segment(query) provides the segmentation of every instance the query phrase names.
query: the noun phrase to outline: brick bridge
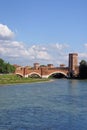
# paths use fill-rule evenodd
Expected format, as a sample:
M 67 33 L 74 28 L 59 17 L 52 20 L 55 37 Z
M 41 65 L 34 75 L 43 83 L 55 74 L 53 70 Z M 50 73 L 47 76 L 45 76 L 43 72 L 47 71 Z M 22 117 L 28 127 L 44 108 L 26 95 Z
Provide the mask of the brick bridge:
M 40 66 L 39 63 L 35 63 L 34 65 L 35 66 L 31 68 L 27 66 L 28 67 L 20 67 L 20 66 L 16 68 L 15 74 L 19 75 L 23 77 L 28 77 L 32 75 L 37 75 L 42 78 L 47 78 L 53 74 L 57 74 L 58 73 L 62 74 L 66 77 L 69 77 L 70 73 L 74 72 L 75 77 L 78 73 L 78 57 L 77 59 L 78 54 L 76 53 L 71 53 L 73 54 L 69 54 L 69 67 L 65 67 L 62 63 L 62 65 L 59 66 L 61 67 L 54 67 L 53 64 L 49 64 L 46 66 Z
M 18 75 L 19 75 L 23 77 L 28 77 L 32 75 L 37 75 L 42 78 L 47 78 L 53 74 L 60 73 L 66 76 L 67 78 L 68 74 L 68 68 L 54 68 L 42 67 L 37 69 L 33 68 L 31 69 L 26 67 L 22 68 L 24 67 L 16 69 L 15 73 Z

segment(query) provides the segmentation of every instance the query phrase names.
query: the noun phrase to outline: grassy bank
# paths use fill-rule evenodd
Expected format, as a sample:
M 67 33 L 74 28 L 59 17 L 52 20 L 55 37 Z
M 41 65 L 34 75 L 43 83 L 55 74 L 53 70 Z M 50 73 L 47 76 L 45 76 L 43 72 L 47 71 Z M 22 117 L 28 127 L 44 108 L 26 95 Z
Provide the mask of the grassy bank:
M 33 78 L 28 78 L 20 77 L 16 75 L 12 74 L 2 74 L 4 75 L 0 75 L 0 84 L 11 84 L 24 83 L 29 83 L 38 82 L 49 81 L 49 79 Z

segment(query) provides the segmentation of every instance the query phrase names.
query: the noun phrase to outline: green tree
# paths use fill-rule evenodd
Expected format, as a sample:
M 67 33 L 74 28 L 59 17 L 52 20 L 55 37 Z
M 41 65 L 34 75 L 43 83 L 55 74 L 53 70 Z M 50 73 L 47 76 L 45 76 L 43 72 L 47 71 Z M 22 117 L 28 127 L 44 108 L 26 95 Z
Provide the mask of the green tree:
M 10 69 L 11 73 L 14 73 L 16 68 L 12 65 L 10 65 Z
M 3 65 L 4 61 L 4 60 L 0 58 L 0 66 Z
M 2 73 L 7 73 L 7 71 L 6 67 L 7 63 L 4 62 L 2 68 Z
M 84 60 L 83 59 L 80 63 L 79 70 L 79 74 L 80 78 L 85 79 L 87 78 L 87 62 Z
M 9 63 L 4 62 L 4 60 L 0 58 L 0 73 L 13 73 L 15 71 L 15 67 Z
M 11 71 L 11 66 L 8 62 L 6 65 L 6 69 L 7 73 L 10 73 Z
M 4 60 L 0 58 L 0 73 L 4 72 L 3 71 L 3 68 Z
M 87 65 L 87 62 L 85 60 L 81 60 L 80 65 L 82 66 L 85 65 L 83 66 Z

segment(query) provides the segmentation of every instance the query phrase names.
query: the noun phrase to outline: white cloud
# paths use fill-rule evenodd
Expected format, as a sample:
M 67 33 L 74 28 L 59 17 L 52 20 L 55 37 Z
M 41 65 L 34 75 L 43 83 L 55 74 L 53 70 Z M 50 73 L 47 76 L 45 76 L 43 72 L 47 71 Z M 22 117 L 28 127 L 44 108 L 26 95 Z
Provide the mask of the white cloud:
M 79 62 L 82 60 L 86 60 L 87 62 L 87 43 L 85 43 L 84 45 L 83 43 L 83 48 L 84 46 L 83 50 L 84 48 L 83 52 L 78 52 Z
M 19 53 L 21 49 L 23 46 L 22 47 L 21 43 L 15 41 L 5 40 L 0 40 L 0 52 L 2 55 L 12 57 L 12 56 L 15 57 L 15 56 L 18 57 L 20 56 L 20 53 Z
M 12 39 L 14 37 L 14 33 L 7 27 L 7 25 L 0 24 L 0 41 L 2 39 L 6 39 L 4 40 L 8 39 Z
M 78 54 L 81 59 L 83 58 L 83 59 L 87 58 L 87 53 L 85 51 L 84 53 L 80 53 Z
M 16 63 L 20 63 L 18 64 L 22 63 L 26 65 L 31 64 L 31 62 L 40 62 L 42 64 L 46 64 L 51 63 L 55 65 L 59 65 L 58 66 L 63 63 L 67 65 L 68 65 L 68 61 L 69 45 L 67 44 L 58 43 L 44 44 L 37 44 L 29 46 L 26 47 L 26 44 L 22 42 L 17 41 L 12 39 L 14 36 L 14 32 L 10 29 L 9 29 L 7 25 L 0 24 L 0 58 L 3 57 L 6 59 L 8 59 L 8 63 L 9 62 L 13 60 L 13 64 L 14 62 Z M 80 62 L 83 59 L 87 60 L 87 43 L 84 44 L 85 50 L 84 48 L 84 53 L 80 52 L 79 54 L 78 52 L 79 60 Z
M 43 64 L 45 63 L 47 64 L 49 63 L 56 64 L 60 65 L 58 64 L 67 62 L 67 55 L 65 55 L 64 50 L 65 49 L 60 49 L 63 51 L 54 50 L 54 48 L 52 48 L 52 44 L 47 47 L 47 45 L 43 44 L 45 45 L 33 45 L 29 47 L 26 47 L 26 45 L 24 43 L 16 41 L 4 40 L 0 40 L 0 55 L 4 56 L 5 57 L 9 57 L 11 60 L 11 58 L 18 61 L 15 62 L 17 62 L 21 60 L 24 62 L 26 59 L 27 63 L 24 64 L 29 64 L 29 61 L 38 62 L 42 63 L 40 64 L 44 63 Z M 54 46 L 56 46 L 55 43 Z
M 31 64 L 31 62 L 40 62 L 42 64 L 46 64 L 51 63 L 55 65 L 55 64 L 58 65 L 62 63 L 63 63 L 67 64 L 68 60 L 68 53 L 67 51 L 69 46 L 66 44 L 61 44 L 57 43 L 51 44 L 36 44 L 29 47 L 27 46 L 26 48 L 26 44 L 22 42 L 12 40 L 11 38 L 13 38 L 14 32 L 11 31 L 6 25 L 0 24 L 0 56 L 6 58 L 4 59 L 8 59 L 9 63 L 11 61 L 13 61 L 13 63 L 17 63 L 18 64 L 22 63 L 26 65 Z
M 61 51 L 62 50 L 70 47 L 69 46 L 68 44 L 64 44 L 56 43 L 57 44 L 52 44 L 52 47 Z
M 40 51 L 38 52 L 37 53 L 37 59 L 50 60 L 51 57 L 50 56 L 46 51 Z
M 86 60 L 87 62 L 87 52 L 79 52 L 78 55 L 78 61 L 80 64 L 81 60 Z
M 18 58 L 16 57 L 21 58 L 25 59 L 23 58 L 30 59 L 35 59 L 40 60 L 38 59 L 45 60 L 49 60 L 50 59 L 50 55 L 48 53 L 44 48 L 42 45 L 42 47 L 37 45 L 34 45 L 28 48 L 27 48 L 24 46 L 26 45 L 21 42 L 6 40 L 0 40 L 0 53 L 5 56 L 11 57 L 15 58 L 14 57 Z
M 32 59 L 39 59 L 46 60 L 50 60 L 51 57 L 50 56 L 46 50 L 46 48 L 40 45 L 35 45 L 31 46 L 28 50 L 30 56 L 34 58 Z
M 84 46 L 87 47 L 87 43 L 85 43 Z
M 23 43 L 22 42 L 14 41 L 11 43 L 14 48 L 19 48 L 23 49 L 24 47 Z

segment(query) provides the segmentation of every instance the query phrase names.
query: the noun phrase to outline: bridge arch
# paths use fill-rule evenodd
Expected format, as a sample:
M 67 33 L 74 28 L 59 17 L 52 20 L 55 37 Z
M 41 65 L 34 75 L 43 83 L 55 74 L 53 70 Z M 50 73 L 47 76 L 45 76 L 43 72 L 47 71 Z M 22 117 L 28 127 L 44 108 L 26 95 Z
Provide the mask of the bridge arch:
M 49 77 L 54 74 L 61 74 L 65 76 L 66 77 L 68 77 L 67 74 L 61 71 L 56 71 L 51 73 L 47 76 Z
M 24 77 L 27 77 L 33 75 L 38 75 L 40 77 L 42 76 L 38 73 L 36 72 L 32 72 L 28 74 Z
M 18 75 L 22 77 L 24 77 L 23 74 L 19 73 L 16 73 L 16 75 Z

